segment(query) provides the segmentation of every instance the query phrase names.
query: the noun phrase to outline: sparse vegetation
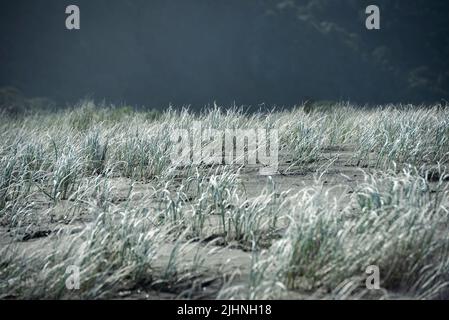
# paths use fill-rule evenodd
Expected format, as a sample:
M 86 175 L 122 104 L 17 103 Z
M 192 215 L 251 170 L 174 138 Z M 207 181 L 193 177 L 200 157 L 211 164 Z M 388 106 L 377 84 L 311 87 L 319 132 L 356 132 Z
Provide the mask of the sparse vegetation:
M 197 115 L 185 110 L 170 109 L 163 113 L 139 111 L 128 108 L 99 107 L 90 101 L 83 101 L 73 109 L 44 114 L 30 113 L 18 119 L 1 118 L 0 127 L 0 298 L 97 298 L 144 297 L 235 298 L 384 298 L 407 297 L 430 299 L 449 297 L 449 170 L 449 110 L 447 106 L 387 106 L 370 109 L 344 104 L 326 104 L 324 109 L 299 106 L 290 111 L 248 114 L 236 108 L 226 110 L 216 106 Z M 172 143 L 169 136 L 174 129 L 191 127 L 196 120 L 211 128 L 276 128 L 280 137 L 279 174 L 269 177 L 259 176 L 253 167 L 205 164 L 178 166 L 171 161 Z M 376 264 L 381 270 L 381 291 L 369 291 L 364 287 L 365 268 Z M 69 265 L 80 268 L 80 290 L 69 291 L 65 285 Z

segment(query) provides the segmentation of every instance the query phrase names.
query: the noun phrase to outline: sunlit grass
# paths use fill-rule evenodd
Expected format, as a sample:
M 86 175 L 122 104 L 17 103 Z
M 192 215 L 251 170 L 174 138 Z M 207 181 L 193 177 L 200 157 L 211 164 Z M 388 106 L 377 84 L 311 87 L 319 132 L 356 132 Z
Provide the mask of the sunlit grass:
M 224 278 L 219 270 L 207 270 L 213 252 L 230 248 L 247 252 L 252 258 L 248 276 L 238 282 L 229 280 L 213 296 L 224 298 L 276 298 L 298 293 L 320 298 L 372 297 L 363 283 L 366 267 L 376 265 L 380 267 L 382 291 L 374 297 L 389 298 L 391 293 L 397 292 L 416 298 L 447 298 L 449 266 L 448 209 L 449 113 L 447 107 L 388 106 L 371 109 L 341 104 L 322 110 L 309 110 L 299 106 L 290 111 L 248 114 L 237 108 L 225 109 L 215 106 L 198 114 L 189 111 L 170 109 L 163 113 L 136 111 L 131 108 L 96 106 L 92 101 L 85 101 L 73 109 L 45 114 L 31 114 L 21 118 L 0 120 L 0 224 L 11 229 L 14 236 L 9 244 L 2 244 L 0 256 L 0 297 L 25 298 L 116 298 L 120 291 L 140 289 L 164 291 L 192 296 L 202 276 Z M 225 129 L 267 128 L 279 130 L 281 156 L 292 161 L 280 173 L 289 175 L 291 167 L 297 170 L 315 170 L 316 181 L 294 192 L 280 191 L 273 178 L 268 176 L 258 187 L 257 195 L 249 196 L 242 178 L 245 174 L 243 166 L 194 164 L 179 167 L 171 158 L 173 145 L 169 135 L 176 129 L 187 129 L 199 122 L 204 128 Z M 343 186 L 326 187 L 321 177 L 326 166 L 340 156 L 346 149 L 351 153 L 346 165 L 364 169 L 365 180 L 354 188 Z M 49 235 L 36 250 L 23 248 L 29 244 L 17 242 L 22 234 L 53 223 L 68 225 Z M 81 290 L 70 292 L 65 287 L 66 268 L 72 264 L 80 267 L 82 280 Z M 76 232 L 69 231 L 79 225 L 83 227 Z

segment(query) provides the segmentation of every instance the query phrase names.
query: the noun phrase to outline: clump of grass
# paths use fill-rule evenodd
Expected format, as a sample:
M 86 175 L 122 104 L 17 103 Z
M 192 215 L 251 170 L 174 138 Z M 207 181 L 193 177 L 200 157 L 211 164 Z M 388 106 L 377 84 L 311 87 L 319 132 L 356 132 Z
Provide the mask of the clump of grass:
M 406 295 L 421 298 L 437 298 L 448 291 L 449 253 L 449 239 L 443 229 L 448 225 L 448 187 L 439 185 L 438 195 L 431 196 L 431 191 L 425 180 L 413 171 L 406 170 L 398 174 L 393 172 L 366 176 L 366 181 L 349 201 L 333 197 L 331 190 L 323 191 L 319 186 L 299 192 L 292 203 L 297 203 L 290 208 L 290 223 L 284 237 L 276 242 L 270 249 L 256 256 L 252 271 L 258 281 L 252 285 L 252 290 L 256 292 L 270 284 L 274 288 L 280 288 L 312 294 L 318 290 L 325 294 L 335 292 L 340 285 L 351 280 L 353 294 L 364 291 L 365 270 L 370 264 L 380 267 L 382 288 L 388 292 L 400 292 Z M 269 294 L 262 290 L 262 294 Z
M 69 194 L 75 190 L 76 185 L 79 181 L 80 172 L 82 168 L 81 167 L 81 163 L 77 157 L 77 155 L 74 150 L 69 149 L 66 153 L 62 152 L 55 164 L 55 167 L 50 179 L 52 184 L 51 189 L 51 193 L 48 194 L 53 201 L 57 201 L 59 199 L 63 200 L 67 200 Z
M 355 156 L 359 163 L 367 162 L 378 168 L 391 168 L 392 163 L 400 163 L 418 165 L 425 163 L 435 164 L 439 162 L 443 163 L 448 161 L 449 152 L 448 129 L 449 119 L 446 112 L 437 106 L 432 108 L 419 108 L 411 106 L 405 107 L 394 107 L 390 106 L 381 110 L 375 110 L 365 115 L 365 125 L 359 127 L 357 136 L 355 134 L 357 148 Z
M 306 112 L 306 106 L 302 106 L 294 110 L 278 119 L 281 135 L 281 142 L 287 154 L 293 158 L 294 164 L 305 165 L 320 161 L 323 157 L 323 153 L 327 148 L 344 144 L 351 143 L 351 138 L 354 133 L 355 127 L 353 123 L 355 118 L 356 110 L 346 105 L 336 105 L 325 112 L 317 110 L 310 112 Z
M 278 193 L 275 187 L 273 180 L 269 178 L 267 185 L 258 197 L 247 200 L 245 191 L 239 180 L 239 174 L 230 168 L 223 169 L 218 168 L 209 175 L 201 175 L 198 170 L 184 181 L 174 193 L 167 184 L 161 192 L 159 209 L 160 213 L 159 223 L 169 223 L 183 230 L 189 230 L 189 236 L 201 239 L 214 239 L 219 236 L 225 244 L 236 242 L 247 248 L 256 248 L 269 245 L 270 236 L 277 232 L 284 217 L 283 210 L 286 204 L 286 192 Z
M 68 114 L 68 121 L 71 127 L 72 128 L 79 131 L 86 131 L 95 123 L 98 118 L 98 116 L 96 112 L 96 108 L 95 104 L 91 101 L 85 100 L 86 101 L 81 101 L 77 107 L 73 111 Z
M 154 134 L 147 135 L 138 131 L 132 133 L 120 143 L 115 152 L 112 156 L 112 160 L 122 163 L 122 169 L 125 176 L 137 179 L 148 180 L 164 174 L 164 171 L 171 166 L 170 149 L 171 145 L 168 137 L 161 131 Z
M 18 144 L 15 144 L 8 149 L 0 159 L 0 214 L 9 205 L 13 206 L 21 199 L 25 198 L 30 193 L 31 189 L 32 179 L 31 172 L 29 166 L 33 164 L 27 162 L 21 155 L 21 151 Z
M 108 147 L 108 141 L 102 139 L 100 135 L 100 131 L 98 129 L 91 132 L 86 136 L 85 149 L 87 160 L 87 169 L 88 174 L 99 174 L 104 173 L 105 168 L 106 164 L 106 160 Z
M 2 285 L 0 287 L 0 296 L 39 299 L 77 299 L 110 298 L 115 296 L 119 290 L 125 290 L 130 288 L 151 286 L 165 281 L 167 274 L 160 269 L 171 270 L 170 277 L 171 282 L 184 282 L 196 277 L 200 271 L 194 272 L 201 264 L 202 259 L 198 256 L 191 261 L 191 267 L 175 258 L 195 249 L 184 244 L 180 245 L 182 238 L 178 238 L 177 245 L 161 247 L 161 243 L 169 243 L 174 240 L 168 228 L 155 228 L 144 210 L 130 210 L 123 212 L 113 211 L 101 212 L 92 224 L 79 234 L 74 236 L 62 233 L 57 236 L 61 241 L 54 241 L 52 245 L 47 245 L 31 254 L 18 251 L 13 247 L 2 248 L 0 277 Z M 71 291 L 65 284 L 70 275 L 67 271 L 69 267 L 75 267 L 79 270 L 80 289 Z M 170 257 L 165 266 L 159 262 L 167 253 Z

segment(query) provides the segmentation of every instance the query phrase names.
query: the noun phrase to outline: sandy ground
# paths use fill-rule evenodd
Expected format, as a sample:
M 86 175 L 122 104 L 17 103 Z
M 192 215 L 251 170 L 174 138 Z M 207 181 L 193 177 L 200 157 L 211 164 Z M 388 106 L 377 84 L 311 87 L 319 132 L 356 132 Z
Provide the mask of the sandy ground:
M 150 287 L 134 288 L 125 288 L 118 293 L 116 299 L 168 299 L 179 297 L 200 299 L 209 298 L 214 298 L 224 281 L 243 282 L 249 277 L 251 261 L 251 253 L 244 248 L 231 244 L 225 247 L 220 244 L 220 235 L 211 234 L 211 243 L 192 243 L 191 246 L 204 246 L 204 250 L 208 250 L 208 257 L 202 277 L 195 280 L 198 288 L 192 297 L 191 282 L 187 288 L 177 287 L 171 290 L 164 286 L 163 292 L 155 285 Z M 7 226 L 0 226 L 0 246 L 13 246 L 26 253 L 45 248 L 53 250 L 52 245 L 53 241 L 65 241 L 70 242 L 72 236 L 80 232 L 94 220 L 96 215 L 81 207 L 74 214 L 66 211 L 72 204 L 62 201 L 55 206 L 51 205 L 46 198 L 35 198 L 34 204 L 36 215 L 36 222 L 33 227 L 25 226 L 12 229 Z M 370 169 L 357 167 L 351 160 L 353 150 L 349 146 L 335 149 L 329 150 L 322 154 L 324 159 L 312 167 L 306 167 L 292 166 L 288 156 L 281 154 L 280 159 L 279 174 L 272 176 L 279 193 L 288 191 L 293 193 L 305 187 L 312 185 L 317 177 L 317 172 L 322 172 L 326 169 L 321 178 L 324 187 L 339 193 L 343 190 L 349 194 L 363 181 L 365 172 Z M 130 202 L 133 206 L 143 202 L 148 204 L 147 197 L 152 191 L 151 183 L 134 182 L 124 178 L 117 178 L 112 180 L 114 205 L 120 206 L 127 201 L 131 184 L 133 184 L 132 198 Z M 249 199 L 260 194 L 261 188 L 267 184 L 267 177 L 259 175 L 259 166 L 246 166 L 241 172 L 241 178 Z M 163 269 L 169 258 L 169 254 L 173 247 L 174 243 L 164 243 L 160 245 L 167 254 L 159 257 L 156 267 Z M 298 293 L 292 294 L 289 298 L 305 298 Z M 69 231 L 62 237 L 57 235 L 60 230 Z M 194 258 L 188 254 L 183 258 L 187 260 Z M 193 255 L 196 250 L 185 250 Z M 209 223 L 215 223 L 212 219 Z

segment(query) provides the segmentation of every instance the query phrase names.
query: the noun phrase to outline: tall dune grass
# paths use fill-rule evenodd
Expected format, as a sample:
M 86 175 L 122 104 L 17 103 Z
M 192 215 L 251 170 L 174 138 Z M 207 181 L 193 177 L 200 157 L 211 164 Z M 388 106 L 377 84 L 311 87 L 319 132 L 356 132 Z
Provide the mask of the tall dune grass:
M 390 297 L 394 294 L 426 299 L 448 297 L 449 253 L 448 223 L 449 197 L 448 191 L 449 111 L 447 107 L 388 106 L 369 109 L 341 103 L 325 110 L 306 110 L 302 105 L 288 111 L 248 114 L 238 108 L 225 109 L 217 106 L 197 114 L 185 109 L 170 109 L 161 114 L 95 105 L 92 101 L 84 101 L 75 108 L 47 114 L 30 114 L 22 118 L 0 119 L 0 226 L 13 230 L 11 240 L 2 240 L 0 251 L 0 298 L 114 298 L 123 290 L 155 290 L 192 295 L 201 277 L 226 278 L 223 287 L 216 289 L 215 297 L 261 299 L 295 296 L 301 294 L 318 298 Z M 292 160 L 280 172 L 285 175 L 293 166 L 298 170 L 322 170 L 324 164 L 348 151 L 347 165 L 364 169 L 365 180 L 353 190 L 344 186 L 326 187 L 321 179 L 295 192 L 279 191 L 272 177 L 265 179 L 257 195 L 250 196 L 242 180 L 245 168 L 235 165 L 189 164 L 181 167 L 172 162 L 170 134 L 176 129 L 191 128 L 198 121 L 207 129 L 267 128 L 279 130 L 281 161 Z M 206 267 L 214 252 L 231 248 L 247 252 L 252 258 L 248 274 L 239 280 Z M 377 265 L 381 273 L 381 291 L 374 294 L 364 288 L 365 270 L 369 265 Z M 66 268 L 75 264 L 81 269 L 82 285 L 79 291 L 66 291 Z M 23 234 L 42 227 L 55 228 L 47 238 L 23 244 Z M 117 196 L 124 182 L 127 193 Z

